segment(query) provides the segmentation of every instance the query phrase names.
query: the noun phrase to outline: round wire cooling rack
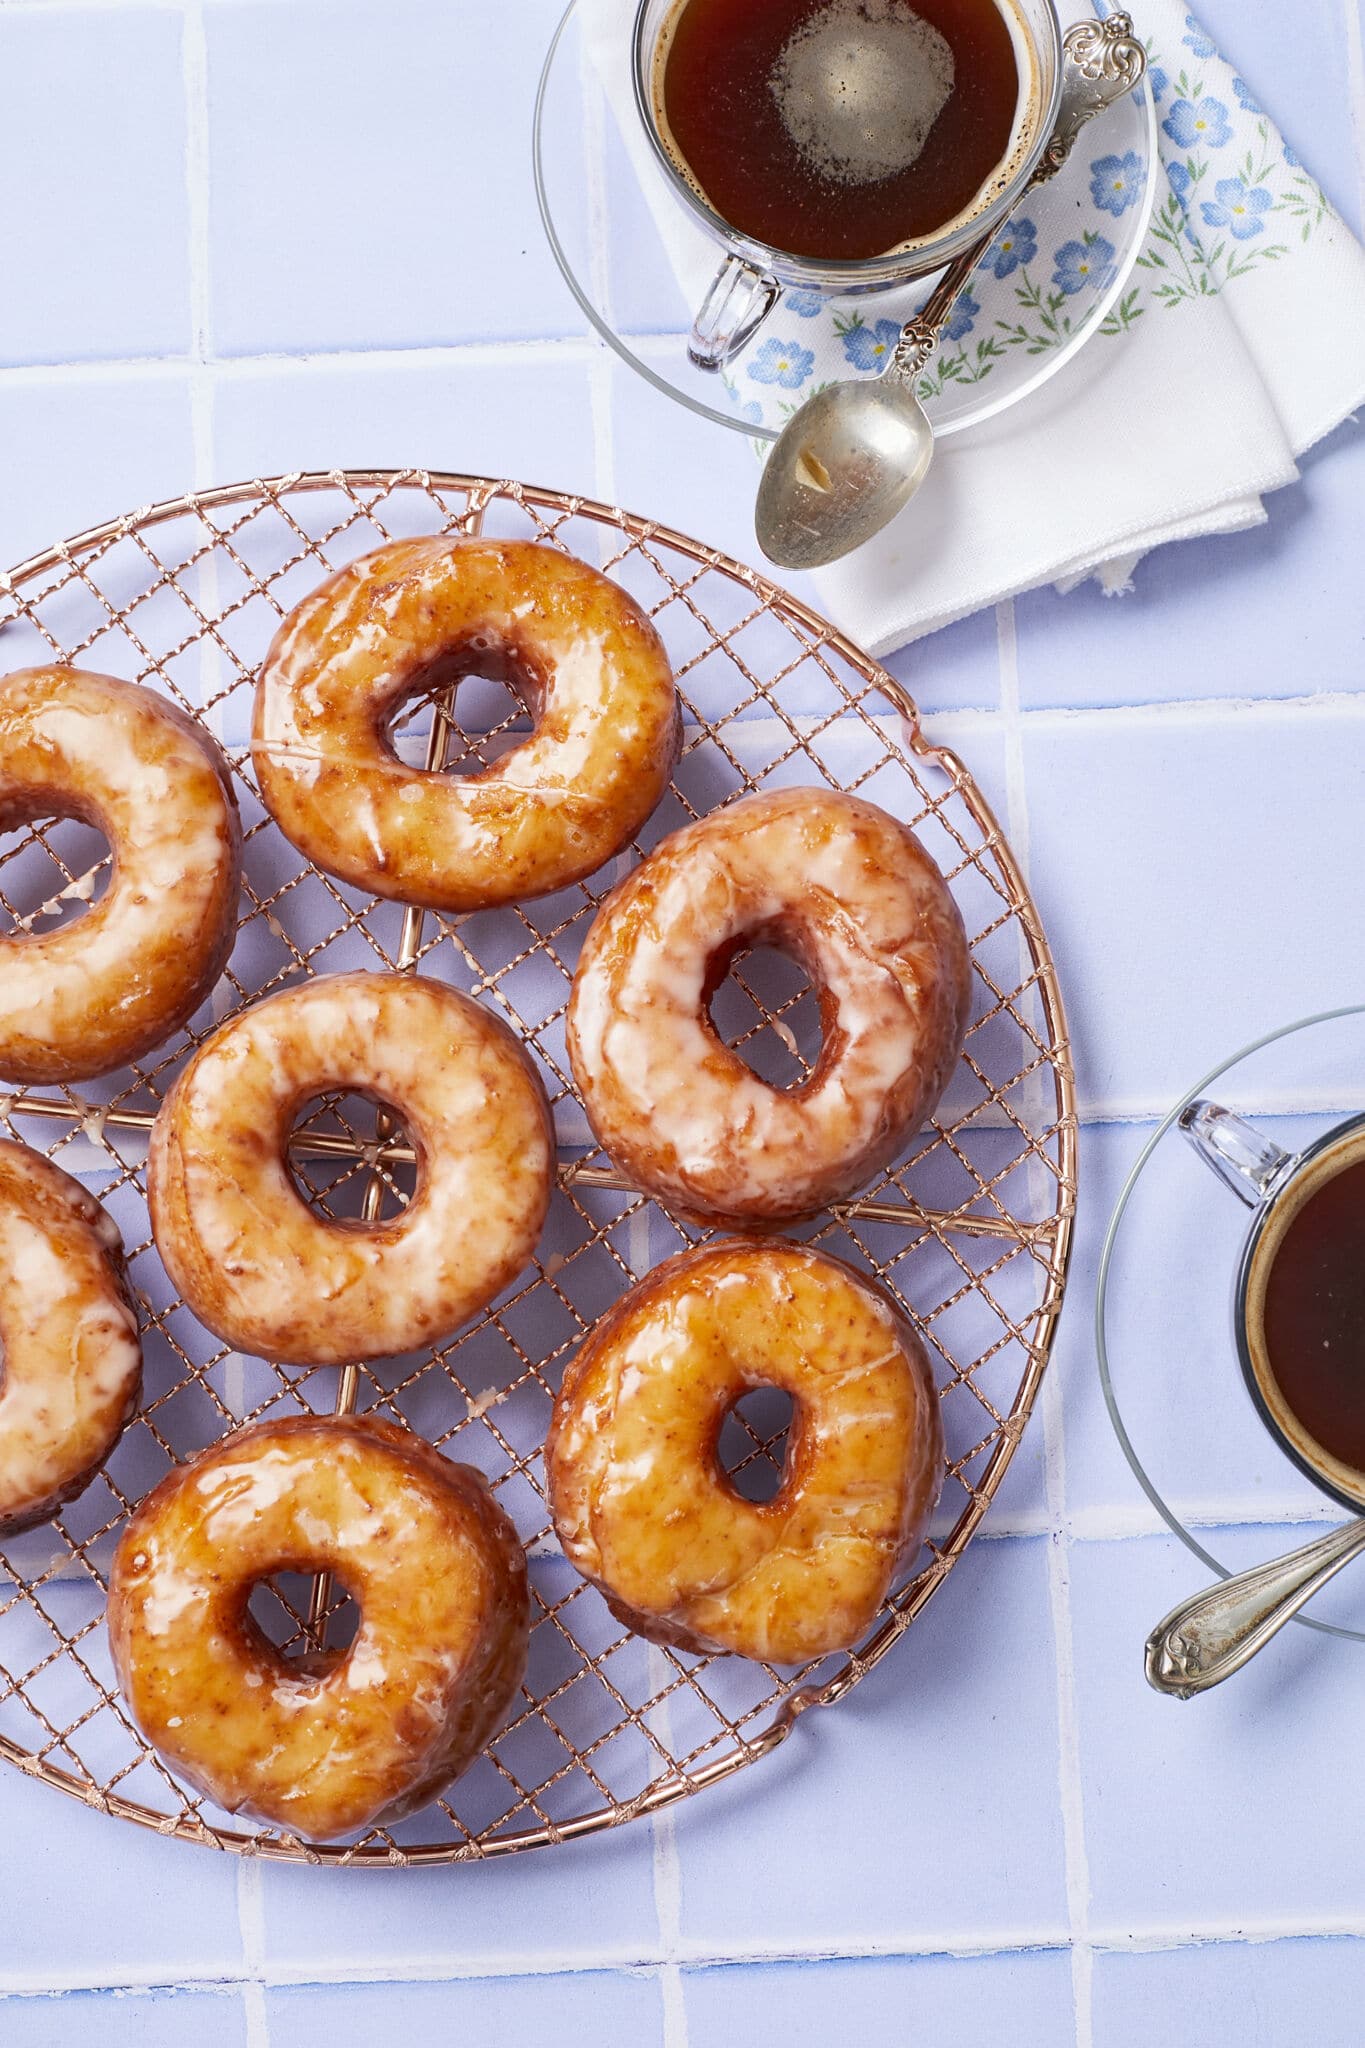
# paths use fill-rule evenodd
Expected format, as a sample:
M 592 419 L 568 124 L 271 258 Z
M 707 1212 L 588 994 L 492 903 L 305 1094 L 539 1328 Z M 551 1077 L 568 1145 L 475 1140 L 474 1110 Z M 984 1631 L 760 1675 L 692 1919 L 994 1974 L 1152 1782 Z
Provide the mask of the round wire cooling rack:
M 120 1225 L 145 1336 L 144 1403 L 100 1476 L 57 1519 L 0 1546 L 0 1757 L 99 1810 L 208 1847 L 318 1863 L 402 1866 L 484 1858 L 589 1834 L 681 1800 L 776 1749 L 804 1710 L 840 1700 L 914 1622 L 971 1539 L 1019 1443 L 1045 1370 L 1066 1277 L 1075 1189 L 1075 1093 L 1052 956 L 1022 876 L 989 807 L 956 754 L 927 742 L 909 695 L 842 635 L 762 577 L 695 541 L 615 508 L 519 484 L 410 470 L 293 475 L 192 494 L 102 525 L 0 576 L 0 670 L 57 660 L 156 684 L 220 738 L 231 762 L 245 833 L 243 904 L 233 959 L 212 1000 L 158 1055 L 86 1089 L 0 1095 L 4 1126 L 82 1178 Z M 926 1337 L 940 1386 L 948 1451 L 944 1495 L 929 1537 L 858 1649 L 797 1670 L 657 1648 L 626 1632 L 558 1552 L 545 1505 L 540 1452 L 561 1367 L 596 1319 L 640 1274 L 703 1234 L 642 1198 L 595 1148 L 568 1077 L 563 1021 L 573 964 L 602 894 L 666 832 L 750 790 L 813 782 L 860 792 L 912 826 L 949 878 L 973 944 L 975 1004 L 960 1066 L 934 1121 L 868 1193 L 793 1232 L 874 1275 L 900 1297 Z M 247 1422 L 329 1410 L 386 1416 L 483 1470 L 526 1541 L 534 1595 L 529 1670 L 508 1724 L 446 1796 L 408 1819 L 332 1846 L 245 1828 L 180 1783 L 139 1735 L 118 1696 L 103 1625 L 108 1567 L 124 1517 L 168 1469 Z M 446 918 L 363 896 L 305 863 L 261 808 L 248 749 L 252 680 L 280 618 L 331 570 L 392 537 L 479 532 L 535 539 L 582 556 L 626 586 L 654 618 L 677 672 L 687 728 L 672 787 L 631 850 L 588 883 L 520 908 Z M 184 1057 L 224 1016 L 302 977 L 363 967 L 435 975 L 496 1007 L 537 1057 L 554 1106 L 561 1159 L 551 1217 L 532 1269 L 446 1345 L 403 1359 L 300 1372 L 224 1351 L 178 1301 L 149 1241 L 144 1184 L 147 1130 Z M 290 1143 L 298 1187 L 325 1214 L 373 1219 L 405 1200 L 414 1154 L 383 1108 L 332 1095 L 307 1106 Z M 775 1086 L 808 1072 L 819 1048 L 819 1005 L 792 961 L 763 949 L 738 960 L 712 1006 L 716 1027 Z M 109 856 L 87 824 L 42 818 L 0 840 L 0 912 L 19 930 L 48 930 L 100 894 Z M 507 750 L 527 727 L 522 706 L 496 677 L 469 675 L 403 707 L 393 743 L 432 771 L 465 772 Z M 340 1643 L 354 1620 L 343 1588 L 282 1576 L 255 1589 L 252 1613 L 286 1653 Z M 719 1452 L 739 1493 L 770 1496 L 783 1466 L 785 1419 L 760 1392 L 729 1417 Z

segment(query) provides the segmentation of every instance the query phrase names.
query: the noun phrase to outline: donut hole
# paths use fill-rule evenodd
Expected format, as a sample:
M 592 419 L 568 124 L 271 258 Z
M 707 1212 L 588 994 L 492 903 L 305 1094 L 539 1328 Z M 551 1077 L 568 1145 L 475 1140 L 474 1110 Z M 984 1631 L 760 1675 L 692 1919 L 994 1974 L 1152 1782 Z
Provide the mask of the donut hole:
M 359 1605 L 340 1582 L 332 1581 L 328 1606 L 318 1633 L 309 1631 L 308 1619 L 315 1581 L 313 1574 L 283 1571 L 257 1581 L 251 1588 L 247 1603 L 248 1616 L 258 1631 L 286 1662 L 305 1671 L 321 1657 L 332 1660 L 346 1653 L 355 1639 L 360 1619 Z
M 439 772 L 458 779 L 478 775 L 525 742 L 536 726 L 543 694 L 543 681 L 508 651 L 488 641 L 476 641 L 448 651 L 411 677 L 388 723 L 387 740 L 392 750 L 410 767 L 425 766 L 437 700 L 451 692 L 453 716 L 446 743 L 445 765 Z
M 316 1094 L 301 1105 L 294 1118 L 287 1155 L 289 1171 L 297 1191 L 309 1206 L 333 1221 L 360 1224 L 389 1221 L 401 1214 L 415 1194 L 418 1176 L 416 1164 L 384 1157 L 385 1144 L 405 1146 L 410 1142 L 397 1109 L 379 1099 L 357 1093 L 335 1091 Z M 378 1210 L 366 1214 L 378 1165 Z
M 70 814 L 15 817 L 11 814 L 0 837 L 0 934 L 46 936 L 84 916 L 106 893 L 113 875 L 110 842 L 98 827 Z
M 806 968 L 794 952 L 763 940 L 736 947 L 724 964 L 724 973 L 710 996 L 708 1011 L 716 1035 L 765 1083 L 780 1090 L 799 1087 L 810 1078 L 819 1060 L 824 1036 L 819 999 Z
M 776 1497 L 785 1480 L 795 1404 L 789 1392 L 770 1384 L 749 1389 L 726 1410 L 717 1444 L 717 1458 L 726 1482 L 738 1497 L 753 1504 L 763 1505 Z

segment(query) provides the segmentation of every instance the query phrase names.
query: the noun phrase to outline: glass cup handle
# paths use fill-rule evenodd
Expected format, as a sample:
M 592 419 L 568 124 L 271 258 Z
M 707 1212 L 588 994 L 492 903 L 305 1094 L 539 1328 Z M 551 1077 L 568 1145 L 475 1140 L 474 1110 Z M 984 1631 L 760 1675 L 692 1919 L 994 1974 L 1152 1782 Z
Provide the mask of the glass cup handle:
M 735 357 L 766 320 L 782 293 L 779 282 L 743 259 L 730 254 L 721 264 L 696 316 L 688 341 L 688 354 L 694 365 L 715 372 Z
M 1180 1130 L 1222 1182 L 1249 1207 L 1258 1207 L 1291 1161 L 1291 1156 L 1258 1131 L 1255 1126 L 1217 1103 L 1202 1099 L 1190 1103 L 1179 1117 Z

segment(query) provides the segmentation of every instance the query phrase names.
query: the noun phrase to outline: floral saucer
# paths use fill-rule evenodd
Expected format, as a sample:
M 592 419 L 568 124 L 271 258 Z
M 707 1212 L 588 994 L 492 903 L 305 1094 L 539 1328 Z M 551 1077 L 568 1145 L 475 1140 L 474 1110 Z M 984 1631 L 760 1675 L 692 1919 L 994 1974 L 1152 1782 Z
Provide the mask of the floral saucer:
M 707 277 L 720 253 L 673 201 L 646 160 L 620 143 L 611 110 L 602 105 L 599 161 L 589 164 L 590 223 L 578 221 L 584 184 L 583 92 L 595 90 L 571 4 L 547 56 L 537 108 L 534 165 L 544 227 L 566 281 L 594 328 L 636 372 L 690 409 L 760 442 L 771 441 L 812 391 L 835 379 L 879 373 L 903 324 L 927 298 L 933 278 L 875 295 L 834 297 L 789 289 L 749 348 L 720 376 L 697 369 L 685 353 L 690 311 L 676 277 Z M 1030 396 L 1100 331 L 1121 331 L 1135 310 L 1138 292 L 1128 288 L 1151 223 L 1158 183 L 1156 111 L 1145 85 L 1093 123 L 1062 173 L 1028 195 L 997 238 L 960 301 L 919 390 L 938 436 L 962 430 Z M 663 333 L 647 299 L 677 301 L 676 326 Z

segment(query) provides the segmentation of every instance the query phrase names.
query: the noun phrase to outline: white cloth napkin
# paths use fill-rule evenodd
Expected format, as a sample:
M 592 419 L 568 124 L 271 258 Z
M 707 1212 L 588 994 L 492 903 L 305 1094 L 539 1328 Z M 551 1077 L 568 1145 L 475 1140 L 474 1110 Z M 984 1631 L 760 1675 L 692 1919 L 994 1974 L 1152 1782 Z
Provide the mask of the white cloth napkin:
M 1125 590 L 1144 554 L 1166 542 L 1263 524 L 1263 496 L 1297 478 L 1297 459 L 1365 401 L 1365 254 L 1238 74 L 1179 0 L 1131 0 L 1136 28 L 1149 47 L 1161 160 L 1153 228 L 1124 300 L 1125 319 L 1108 323 L 1046 386 L 996 418 L 942 440 L 928 483 L 891 528 L 854 556 L 814 577 L 825 611 L 873 654 L 884 654 L 978 609 L 1048 582 L 1068 589 L 1092 574 L 1109 593 Z M 718 260 L 682 218 L 651 160 L 632 102 L 628 54 L 631 0 L 579 0 L 586 39 L 687 300 L 695 307 Z M 722 386 L 744 416 L 778 426 L 793 394 L 764 380 L 760 352 L 776 333 L 771 322 Z M 807 381 L 857 373 L 828 312 L 789 321 L 813 356 Z

